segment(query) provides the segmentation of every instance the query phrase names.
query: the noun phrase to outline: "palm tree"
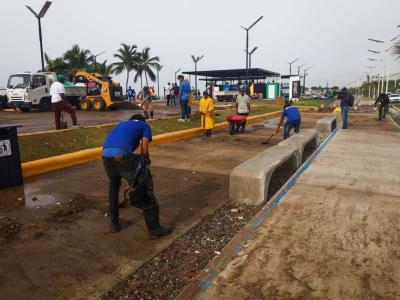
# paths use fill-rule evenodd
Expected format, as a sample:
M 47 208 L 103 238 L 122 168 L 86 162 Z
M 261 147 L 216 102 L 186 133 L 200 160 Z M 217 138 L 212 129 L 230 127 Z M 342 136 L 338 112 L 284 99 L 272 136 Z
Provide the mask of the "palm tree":
M 64 72 L 68 69 L 68 65 L 64 62 L 63 58 L 60 57 L 53 60 L 49 57 L 47 53 L 44 53 L 44 56 L 46 64 L 45 71 L 52 72 Z
M 148 87 L 148 76 L 153 83 L 156 79 L 156 76 L 153 70 L 154 68 L 155 70 L 160 66 L 159 63 L 159 58 L 158 56 L 154 57 L 150 57 L 150 49 L 151 48 L 147 47 L 137 54 L 137 58 L 134 67 L 133 67 L 136 72 L 135 79 L 134 77 L 134 82 L 136 82 L 140 77 L 141 83 L 141 88 L 143 88 L 143 80 L 142 78 L 144 73 L 144 75 L 146 80 L 146 84 Z
M 75 71 L 88 68 L 91 56 L 90 51 L 85 49 L 80 49 L 79 45 L 73 45 L 73 47 L 65 53 L 63 57 L 64 61 L 68 64 L 70 71 L 75 72 Z
M 120 74 L 125 71 L 127 72 L 126 85 L 126 90 L 128 89 L 129 77 L 130 73 L 132 70 L 136 61 L 137 53 L 136 51 L 137 47 L 136 45 L 130 45 L 123 43 L 121 45 L 122 47 L 118 49 L 116 54 L 114 54 L 114 57 L 119 59 L 120 61 L 112 64 L 112 71 L 116 74 Z

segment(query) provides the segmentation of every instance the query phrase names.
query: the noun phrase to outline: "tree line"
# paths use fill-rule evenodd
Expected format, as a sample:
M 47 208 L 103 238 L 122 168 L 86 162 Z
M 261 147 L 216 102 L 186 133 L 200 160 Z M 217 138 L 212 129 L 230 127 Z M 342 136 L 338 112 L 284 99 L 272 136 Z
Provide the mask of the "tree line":
M 131 72 L 134 72 L 134 83 L 140 81 L 141 88 L 143 88 L 143 76 L 148 87 L 149 83 L 149 79 L 154 82 L 156 79 L 156 71 L 161 69 L 160 60 L 158 56 L 151 57 L 149 47 L 139 50 L 137 46 L 123 43 L 113 56 L 117 61 L 110 64 L 105 60 L 101 62 L 97 62 L 96 59 L 89 49 L 82 49 L 77 45 L 73 45 L 71 49 L 67 50 L 62 56 L 52 59 L 45 53 L 45 60 L 46 64 L 45 71 L 52 72 L 63 73 L 69 77 L 72 77 L 77 71 L 82 70 L 89 72 L 96 72 L 108 75 L 114 74 L 118 75 L 126 71 L 126 89 L 128 86 Z

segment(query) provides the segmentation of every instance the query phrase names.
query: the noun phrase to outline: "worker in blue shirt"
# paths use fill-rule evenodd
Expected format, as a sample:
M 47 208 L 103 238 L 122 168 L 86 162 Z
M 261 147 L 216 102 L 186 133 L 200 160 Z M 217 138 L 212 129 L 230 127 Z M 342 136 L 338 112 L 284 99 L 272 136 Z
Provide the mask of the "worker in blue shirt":
M 128 102 L 132 103 L 135 98 L 136 94 L 135 90 L 131 88 L 131 87 L 130 85 L 127 91 L 127 94 Z
M 189 121 L 189 114 L 190 116 L 189 107 L 189 99 L 191 91 L 191 87 L 189 81 L 185 80 L 183 75 L 178 75 L 178 79 L 180 83 L 179 88 L 179 96 L 181 108 L 181 119 L 184 121 Z
M 153 180 L 149 168 L 150 164 L 149 149 L 149 144 L 152 140 L 152 134 L 151 127 L 146 123 L 145 119 L 142 115 L 138 114 L 133 116 L 127 121 L 123 121 L 114 127 L 104 142 L 102 151 L 103 163 L 106 172 L 109 179 L 108 195 L 111 221 L 111 231 L 115 233 L 121 230 L 119 219 L 119 192 L 122 178 L 126 179 L 129 183 L 130 188 L 128 194 L 131 204 L 136 207 L 142 209 L 145 221 L 150 237 L 160 237 L 172 233 L 172 226 L 161 226 L 159 219 L 159 205 L 154 193 Z M 140 145 L 140 154 L 134 154 L 134 152 Z
M 300 112 L 297 107 L 293 106 L 292 105 L 291 101 L 285 103 L 281 116 L 280 122 L 279 122 L 277 131 L 279 131 L 279 129 L 282 125 L 286 117 L 286 122 L 284 126 L 284 134 L 283 136 L 285 140 L 289 137 L 291 129 L 294 129 L 295 134 L 300 132 L 301 119 L 301 115 Z

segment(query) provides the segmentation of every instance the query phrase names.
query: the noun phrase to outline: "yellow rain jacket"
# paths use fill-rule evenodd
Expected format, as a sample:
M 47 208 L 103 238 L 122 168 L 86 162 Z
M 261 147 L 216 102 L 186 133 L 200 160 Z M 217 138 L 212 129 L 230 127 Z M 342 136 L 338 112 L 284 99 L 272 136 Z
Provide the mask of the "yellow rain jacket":
M 210 97 L 205 97 L 207 98 L 202 97 L 199 102 L 199 110 L 201 114 L 201 124 L 202 128 L 207 129 L 213 129 L 214 127 L 214 102 L 212 98 Z

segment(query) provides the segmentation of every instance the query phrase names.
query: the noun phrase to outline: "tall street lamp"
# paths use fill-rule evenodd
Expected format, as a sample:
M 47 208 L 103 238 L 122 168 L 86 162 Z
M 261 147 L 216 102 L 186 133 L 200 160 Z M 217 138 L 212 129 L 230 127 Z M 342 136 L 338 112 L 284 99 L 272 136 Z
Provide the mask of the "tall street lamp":
M 292 64 L 293 64 L 299 60 L 301 58 L 298 58 L 294 60 L 293 61 L 288 63 L 290 67 L 290 71 L 289 74 L 291 77 L 292 73 Z
M 43 48 L 42 37 L 41 20 L 44 16 L 51 5 L 53 3 L 49 1 L 46 1 L 46 2 L 39 13 L 36 13 L 30 6 L 26 5 L 26 6 L 38 20 L 39 35 L 40 47 L 41 61 L 42 67 L 42 72 L 44 72 L 44 65 Z
M 308 68 L 304 69 L 303 80 L 303 95 L 305 92 L 306 85 L 305 87 L 306 81 L 306 76 L 310 75 L 306 72 L 312 68 L 312 66 L 311 66 Z
M 260 16 L 260 17 L 247 28 L 246 28 L 242 26 L 240 27 L 246 31 L 246 70 L 248 70 L 249 66 L 249 30 L 257 24 L 263 17 L 264 16 Z
M 307 63 L 304 64 L 300 66 L 297 66 L 298 70 L 298 76 L 300 76 L 300 69 L 307 65 Z
M 204 55 L 197 57 L 196 57 L 193 55 L 191 55 L 191 57 L 195 65 L 195 96 L 197 100 L 197 64 L 203 57 L 204 59 Z
M 107 51 L 103 51 L 101 52 L 96 55 L 92 55 L 92 58 L 94 62 L 94 71 L 97 72 L 97 57 L 105 53 Z
M 175 75 L 174 79 L 175 77 L 174 82 L 177 83 L 177 75 L 179 71 L 180 73 L 181 69 L 180 67 L 175 73 Z
M 157 79 L 158 91 L 158 95 L 160 98 L 161 100 L 160 93 L 160 86 L 159 73 L 163 67 L 163 65 L 156 65 L 157 75 Z
M 259 47 L 254 47 L 250 52 L 248 55 L 249 55 L 249 69 L 251 69 L 252 65 L 252 59 L 251 61 L 252 56 L 254 53 L 258 48 Z

